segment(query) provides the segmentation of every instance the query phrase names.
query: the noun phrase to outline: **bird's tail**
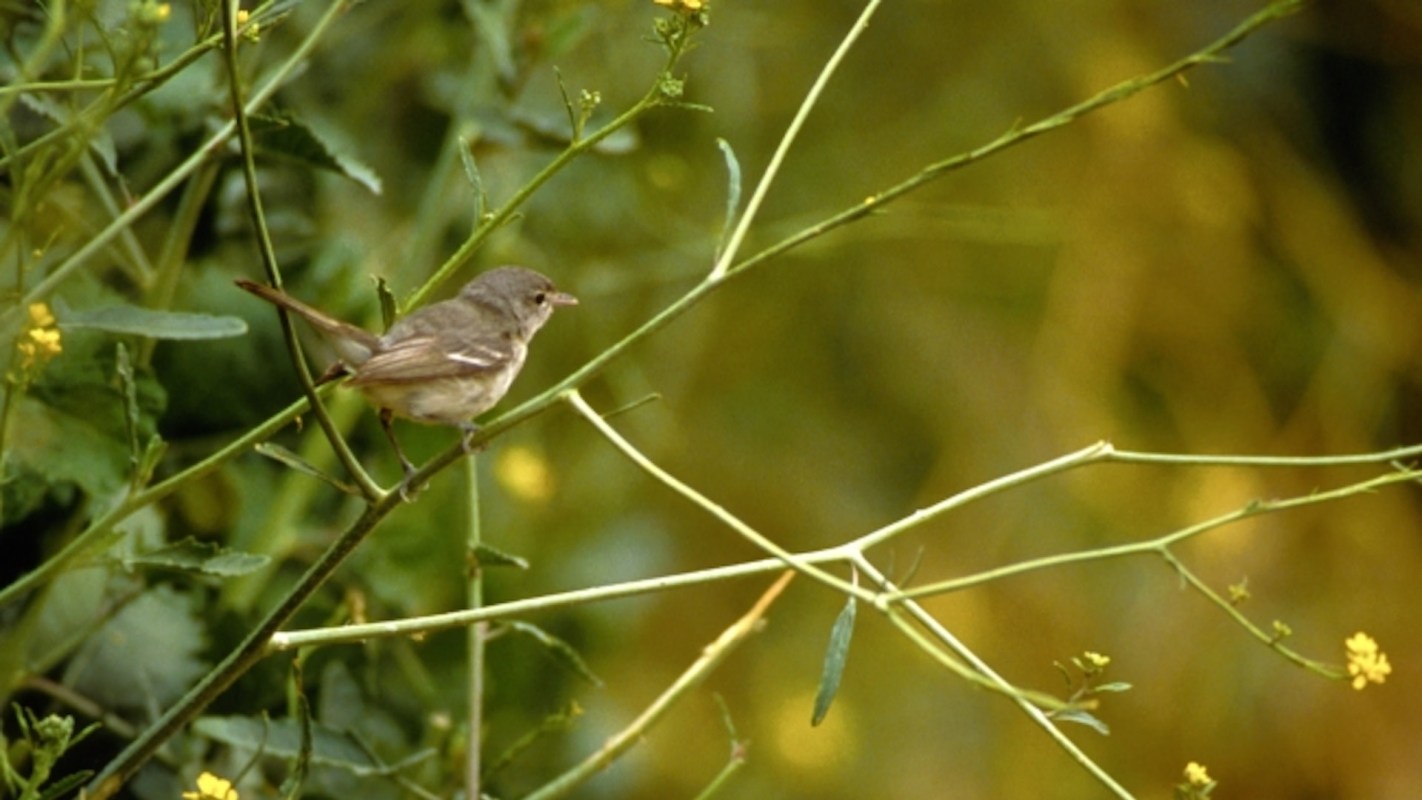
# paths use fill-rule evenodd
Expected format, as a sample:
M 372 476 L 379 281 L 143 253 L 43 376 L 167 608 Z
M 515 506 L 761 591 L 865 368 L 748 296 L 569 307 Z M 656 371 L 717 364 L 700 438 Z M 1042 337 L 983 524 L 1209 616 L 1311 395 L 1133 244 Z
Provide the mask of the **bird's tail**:
M 366 361 L 379 347 L 379 338 L 368 331 L 335 318 L 294 298 L 278 289 L 245 279 L 238 279 L 234 282 L 241 288 L 267 301 L 302 317 L 326 339 L 345 363 L 352 366 L 358 366 Z

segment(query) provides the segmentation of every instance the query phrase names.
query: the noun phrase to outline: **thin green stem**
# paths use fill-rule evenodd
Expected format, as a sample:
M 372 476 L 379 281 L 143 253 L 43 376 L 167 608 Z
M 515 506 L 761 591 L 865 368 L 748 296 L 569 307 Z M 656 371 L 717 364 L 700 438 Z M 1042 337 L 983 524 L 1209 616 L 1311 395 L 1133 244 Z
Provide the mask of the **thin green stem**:
M 105 800 L 113 796 L 165 742 L 190 722 L 234 682 L 266 655 L 268 642 L 345 559 L 377 526 L 399 500 L 397 495 L 393 494 L 372 505 L 331 545 L 259 624 L 250 631 L 243 641 L 90 781 L 86 789 L 91 800 Z
M 67 27 L 67 5 L 65 0 L 54 0 L 45 9 L 46 24 L 44 32 L 35 48 L 20 66 L 15 84 L 19 86 L 27 84 L 30 75 L 46 62 L 50 54 L 63 38 Z M 15 97 L 8 95 L 0 95 L 0 119 L 7 119 Z
M 538 189 L 575 159 L 587 152 L 613 133 L 627 126 L 648 111 L 663 104 L 662 83 L 659 79 L 639 100 L 612 120 L 591 134 L 573 141 L 519 189 L 499 208 L 486 214 L 471 234 L 460 246 L 430 277 L 401 304 L 402 312 L 421 305 L 426 302 L 430 294 L 441 286 L 477 252 L 489 235 L 509 221 L 513 215 Z M 681 53 L 672 53 L 662 74 L 667 74 L 679 58 Z
M 1227 455 L 1208 455 L 1161 453 L 1113 449 L 1104 459 L 1114 463 L 1170 465 L 1179 466 L 1243 466 L 1266 467 L 1314 467 L 1360 465 L 1401 462 L 1422 456 L 1422 445 L 1412 445 L 1379 452 L 1324 456 Z
M 1328 678 L 1337 679 L 1344 677 L 1346 672 L 1328 663 L 1308 658 L 1290 648 L 1283 646 L 1281 637 L 1276 633 L 1263 630 L 1245 616 L 1231 603 L 1212 589 L 1189 569 L 1163 545 L 1159 550 L 1159 555 L 1194 589 L 1205 597 L 1258 640 L 1299 666 Z
M 719 279 L 727 274 L 743 241 L 779 171 L 781 165 L 833 74 L 866 28 L 882 0 L 870 0 L 820 71 L 781 138 L 763 174 L 710 274 L 713 279 Z
M 525 616 L 555 609 L 579 606 L 594 602 L 630 597 L 778 572 L 786 568 L 782 559 L 767 558 L 725 566 L 597 586 L 501 603 L 480 608 L 373 623 L 281 632 L 273 636 L 269 644 L 271 653 L 300 647 L 356 644 L 379 638 L 401 638 L 463 628 L 481 622 Z M 801 554 L 801 562 L 821 564 L 843 561 L 846 557 L 838 548 Z
M 0 609 L 52 579 L 80 557 L 111 544 L 115 526 L 134 512 L 171 494 L 190 482 L 213 472 L 232 458 L 249 450 L 258 443 L 269 438 L 307 410 L 307 401 L 303 398 L 197 463 L 159 483 L 133 493 L 91 522 L 88 527 L 57 552 L 34 569 L 0 590 Z
M 1161 554 L 1165 548 L 1201 534 L 1254 516 L 1354 497 L 1389 485 L 1422 479 L 1422 471 L 1400 470 L 1331 490 L 1279 500 L 1256 501 L 1230 512 L 1145 541 L 1050 556 L 1017 563 L 949 580 L 937 582 L 901 592 L 886 598 L 890 602 L 958 591 L 1013 576 L 1071 564 L 1146 554 Z
M 484 708 L 487 623 L 481 621 L 473 624 L 465 631 L 469 674 L 467 684 L 469 688 L 467 729 L 468 733 L 465 768 L 466 776 L 466 798 L 481 798 L 483 706 Z M 468 514 L 466 544 L 471 563 L 470 573 L 467 585 L 467 607 L 472 610 L 480 609 L 484 606 L 483 571 L 472 561 L 482 542 L 477 467 L 477 457 L 471 456 L 465 463 Z
M 929 507 L 918 510 L 907 516 L 858 538 L 847 546 L 862 551 L 871 548 L 948 511 L 978 500 L 1054 474 L 1075 468 L 1082 465 L 1101 461 L 1113 451 L 1108 442 L 1099 442 L 1087 447 L 1041 464 L 1000 477 L 951 496 Z
M 713 642 L 704 648 L 700 657 L 685 671 L 632 722 L 605 742 L 602 747 L 568 771 L 526 796 L 524 800 L 549 800 L 565 796 L 579 785 L 614 761 L 643 738 L 648 730 L 666 714 L 675 701 L 697 686 L 726 659 L 733 650 L 758 630 L 767 610 L 794 576 L 795 572 L 785 572 L 758 600 L 748 612 L 729 627 Z
M 14 159 L 23 157 L 73 133 L 99 116 L 101 111 L 107 107 L 110 112 L 117 110 L 160 87 L 194 62 L 223 43 L 220 31 L 193 45 L 169 63 L 134 80 L 131 87 L 111 103 L 106 94 L 73 116 L 65 123 L 37 137 L 11 153 L 0 158 L 0 171 L 8 168 Z M 9 87 L 0 87 L 0 95 L 68 89 L 67 85 L 92 83 L 94 88 L 119 88 L 119 81 L 116 77 L 105 79 L 18 83 Z M 242 31 L 255 24 L 269 25 L 274 21 L 262 13 L 272 5 L 270 0 L 259 5 Z
M 905 605 L 906 612 L 919 624 L 976 670 L 976 674 L 1007 696 L 1035 723 L 1041 728 L 1073 759 L 1116 796 L 1120 798 L 1132 798 L 1131 794 L 1081 750 L 1045 713 L 1041 703 L 1010 684 L 920 606 L 910 600 Z M 899 590 L 861 554 L 855 557 L 855 565 L 888 594 L 894 594 Z
M 1145 89 L 1173 78 L 1201 64 L 1218 62 L 1224 53 L 1267 24 L 1296 12 L 1303 6 L 1303 0 L 1277 0 L 1245 20 L 1226 34 L 1205 47 L 1157 71 L 1124 81 L 1088 99 L 1024 127 L 1014 127 L 994 140 L 973 150 L 930 164 L 908 179 L 893 185 L 761 251 L 730 268 L 727 273 L 733 275 L 752 268 L 839 227 L 869 215 L 890 202 L 950 173 L 1040 135 L 1066 125 L 1087 114 L 1124 100 Z
M 219 174 L 217 165 L 210 162 L 197 171 L 188 182 L 180 196 L 177 207 L 166 228 L 156 264 L 153 280 L 144 300 L 149 308 L 167 309 L 172 306 L 178 283 L 203 207 Z M 141 367 L 148 367 L 159 340 L 151 337 L 145 337 L 139 340 L 135 363 Z
M 236 131 L 236 122 L 229 121 L 197 148 L 192 155 L 141 196 L 121 214 L 61 263 L 47 276 L 28 291 L 19 305 L 24 306 L 44 298 L 120 233 L 153 208 L 203 164 L 221 151 L 221 147 Z M 260 109 L 306 59 L 316 43 L 340 14 L 349 4 L 349 0 L 335 0 L 289 57 L 278 66 L 265 83 L 254 93 L 244 107 L 248 115 Z M 6 312 L 5 321 L 15 312 Z
M 271 284 L 279 289 L 282 285 L 280 269 L 265 217 L 256 170 L 254 148 L 249 121 L 242 95 L 242 78 L 238 63 L 237 15 L 239 4 L 236 0 L 226 0 L 223 5 L 222 26 L 226 45 L 223 50 L 229 77 L 228 86 L 234 120 L 236 125 L 249 212 L 253 222 L 263 267 Z M 367 501 L 378 501 L 385 493 L 362 467 L 334 423 L 317 393 L 302 350 L 292 315 L 286 309 L 279 309 L 285 343 L 303 392 L 315 417 L 340 461 L 354 480 Z
M 871 599 L 871 593 L 840 578 L 790 552 L 754 529 L 722 506 L 712 501 L 662 468 L 639 451 L 604 420 L 581 396 L 577 390 L 571 390 L 564 395 L 565 399 L 617 449 L 637 466 L 674 491 L 709 513 L 755 546 L 781 560 L 784 564 L 817 580 L 843 593 L 855 595 L 863 599 Z

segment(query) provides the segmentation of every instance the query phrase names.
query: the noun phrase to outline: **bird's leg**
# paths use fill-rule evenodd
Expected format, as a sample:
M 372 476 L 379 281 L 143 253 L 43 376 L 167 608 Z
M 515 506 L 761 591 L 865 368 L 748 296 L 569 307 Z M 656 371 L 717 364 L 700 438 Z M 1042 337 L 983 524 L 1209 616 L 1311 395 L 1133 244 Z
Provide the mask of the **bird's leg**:
M 484 449 L 483 446 L 477 447 L 471 446 L 471 440 L 478 431 L 480 426 L 471 421 L 465 421 L 458 424 L 462 433 L 461 440 L 461 445 L 465 454 L 471 455 Z
M 404 472 L 404 478 L 401 483 L 399 490 L 403 500 L 410 501 L 411 497 L 407 490 L 411 478 L 416 471 L 416 467 L 405 455 L 395 435 L 393 428 L 393 411 L 383 407 L 379 413 L 379 419 L 388 439 L 392 445 L 401 464 Z

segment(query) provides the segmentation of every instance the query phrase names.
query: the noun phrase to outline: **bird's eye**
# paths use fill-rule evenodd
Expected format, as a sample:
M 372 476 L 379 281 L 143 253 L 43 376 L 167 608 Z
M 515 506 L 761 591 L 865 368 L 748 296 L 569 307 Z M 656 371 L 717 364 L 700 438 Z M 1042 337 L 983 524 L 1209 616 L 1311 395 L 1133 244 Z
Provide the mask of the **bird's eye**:
M 544 305 L 547 300 L 547 294 L 543 292 L 539 292 L 534 295 L 534 300 L 536 305 Z

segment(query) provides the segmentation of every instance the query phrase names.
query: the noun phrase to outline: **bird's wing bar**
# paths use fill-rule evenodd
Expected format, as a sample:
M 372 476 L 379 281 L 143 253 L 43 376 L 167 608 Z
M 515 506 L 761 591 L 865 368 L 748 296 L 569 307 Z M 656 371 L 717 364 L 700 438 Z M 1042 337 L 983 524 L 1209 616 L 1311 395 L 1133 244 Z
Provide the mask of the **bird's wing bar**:
M 416 382 L 444 378 L 473 376 L 495 370 L 508 362 L 513 356 L 508 350 L 492 343 L 466 342 L 451 342 L 448 338 L 436 336 L 418 336 L 409 338 L 375 354 L 360 367 L 349 382 L 352 386 Z

